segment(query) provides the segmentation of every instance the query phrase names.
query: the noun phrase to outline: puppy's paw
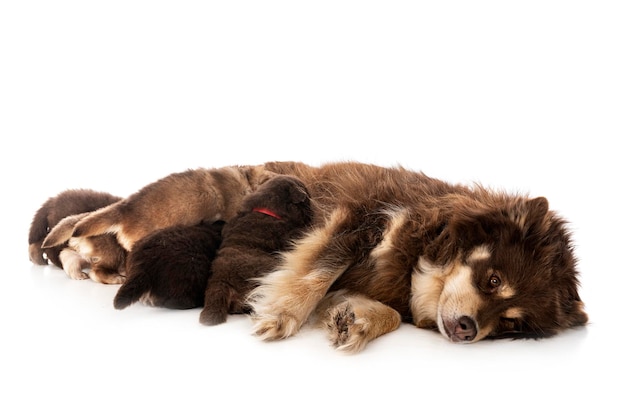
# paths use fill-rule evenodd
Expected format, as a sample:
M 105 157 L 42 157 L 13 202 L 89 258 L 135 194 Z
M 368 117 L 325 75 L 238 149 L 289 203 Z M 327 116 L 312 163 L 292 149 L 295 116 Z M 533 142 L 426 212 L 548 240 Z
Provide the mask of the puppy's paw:
M 209 326 L 219 325 L 227 321 L 227 310 L 217 310 L 209 308 L 205 306 L 205 307 L 200 314 L 199 320 L 201 324 Z
M 368 341 L 367 332 L 369 326 L 367 319 L 358 317 L 350 304 L 345 302 L 330 310 L 330 317 L 327 324 L 328 333 L 333 346 L 339 350 L 351 353 L 355 353 L 361 351 L 366 345 Z
M 88 279 L 90 278 L 88 274 L 79 269 L 65 269 L 66 273 L 71 279 L 76 280 L 83 280 Z
M 260 316 L 256 315 L 252 317 L 254 323 L 253 330 L 254 334 L 267 341 L 284 339 L 297 333 L 301 325 L 300 320 L 293 316 L 286 313 L 280 313 L 278 314 L 267 315 Z
M 101 270 L 96 270 L 92 269 L 87 277 L 92 279 L 93 281 L 105 284 L 122 284 L 126 281 L 126 277 L 116 272 Z

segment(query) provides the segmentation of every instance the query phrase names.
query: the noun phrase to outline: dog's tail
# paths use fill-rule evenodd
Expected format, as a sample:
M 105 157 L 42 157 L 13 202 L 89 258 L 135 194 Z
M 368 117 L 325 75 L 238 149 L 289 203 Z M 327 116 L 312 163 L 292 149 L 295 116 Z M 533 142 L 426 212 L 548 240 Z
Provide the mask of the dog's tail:
M 117 226 L 121 217 L 119 209 L 119 202 L 118 202 L 95 211 L 87 215 L 79 221 L 73 229 L 72 237 L 85 237 L 98 235 L 106 233 L 115 233 L 118 231 Z
M 43 241 L 41 245 L 42 249 L 51 248 L 66 243 L 72 237 L 72 233 L 76 224 L 90 213 L 86 212 L 65 217 L 54 226 Z
M 151 290 L 151 281 L 148 275 L 144 273 L 133 276 L 135 277 L 129 279 L 119 288 L 114 300 L 114 308 L 120 310 L 124 309 L 127 307 L 143 298 L 149 302 L 149 294 Z

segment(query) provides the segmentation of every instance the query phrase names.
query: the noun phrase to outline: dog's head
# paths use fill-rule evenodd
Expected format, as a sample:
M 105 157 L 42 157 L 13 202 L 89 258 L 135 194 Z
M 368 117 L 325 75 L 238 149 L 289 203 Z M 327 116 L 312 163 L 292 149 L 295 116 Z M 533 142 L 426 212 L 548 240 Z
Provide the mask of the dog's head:
M 256 208 L 262 208 L 270 210 L 278 217 L 300 224 L 306 224 L 310 222 L 312 215 L 312 210 L 311 199 L 308 191 L 303 182 L 295 177 L 287 175 L 278 175 L 269 179 L 260 185 L 257 190 L 250 194 L 244 199 L 243 206 L 244 211 L 248 211 Z
M 546 198 L 526 199 L 521 198 L 503 203 L 501 208 L 476 207 L 460 210 L 454 214 L 424 258 L 427 264 L 446 263 L 440 270 L 438 281 L 440 294 L 437 300 L 436 325 L 440 332 L 454 342 L 473 342 L 490 337 L 538 338 L 551 336 L 564 329 L 586 324 L 587 317 L 577 291 L 578 285 L 576 262 L 566 223 L 550 211 Z

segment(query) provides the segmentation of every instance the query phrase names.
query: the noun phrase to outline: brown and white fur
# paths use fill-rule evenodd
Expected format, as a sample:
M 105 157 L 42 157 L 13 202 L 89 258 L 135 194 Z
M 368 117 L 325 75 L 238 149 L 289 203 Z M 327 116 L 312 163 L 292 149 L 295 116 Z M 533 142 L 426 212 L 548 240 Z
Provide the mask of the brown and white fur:
M 576 262 L 566 222 L 550 209 L 546 199 L 493 191 L 479 186 L 454 185 L 404 168 L 388 168 L 358 163 L 337 163 L 313 167 L 300 163 L 276 162 L 258 166 L 201 170 L 190 180 L 180 180 L 174 175 L 146 187 L 127 199 L 89 215 L 77 224 L 73 236 L 88 236 L 112 231 L 128 249 L 140 233 L 176 222 L 197 221 L 207 216 L 228 221 L 241 199 L 231 195 L 245 193 L 273 174 L 293 174 L 305 183 L 315 203 L 313 229 L 297 241 L 293 249 L 284 253 L 281 264 L 262 279 L 261 285 L 250 294 L 255 333 L 263 339 L 270 340 L 292 336 L 311 318 L 326 326 L 335 346 L 350 352 L 360 351 L 371 340 L 397 328 L 401 320 L 411 322 L 419 327 L 438 329 L 442 335 L 454 342 L 473 342 L 489 337 L 541 337 L 553 335 L 564 329 L 585 324 L 587 319 L 578 291 Z M 158 213 L 173 210 L 173 214 L 165 216 Z
M 121 198 L 104 192 L 100 192 L 88 189 L 70 189 L 62 192 L 55 196 L 48 199 L 38 210 L 34 216 L 29 232 L 29 258 L 34 264 L 44 265 L 50 262 L 63 269 L 70 278 L 79 280 L 90 278 L 97 282 L 117 284 L 123 282 L 124 265 L 126 252 L 121 247 L 113 235 L 99 235 L 82 239 L 80 246 L 74 245 L 71 236 L 75 224 L 88 213 L 121 200 Z M 89 274 L 83 271 L 90 267 Z

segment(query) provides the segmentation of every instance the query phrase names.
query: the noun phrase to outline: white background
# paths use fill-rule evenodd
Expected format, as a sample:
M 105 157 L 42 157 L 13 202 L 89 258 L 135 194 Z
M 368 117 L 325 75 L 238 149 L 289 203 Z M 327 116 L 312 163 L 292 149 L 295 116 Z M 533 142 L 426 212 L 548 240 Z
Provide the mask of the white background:
M 0 413 L 62 413 L 569 413 L 618 413 L 624 409 L 624 237 L 623 200 L 626 76 L 626 16 L 623 2 L 594 1 L 330 2 L 262 1 L 4 1 L 0 6 L 0 136 L 2 140 L 2 288 L 0 292 Z M 332 349 L 321 331 L 307 329 L 285 342 L 263 343 L 250 334 L 251 324 L 245 317 L 231 317 L 225 325 L 209 328 L 198 324 L 198 310 L 174 311 L 136 306 L 118 312 L 111 306 L 117 287 L 69 279 L 58 268 L 31 265 L 27 256 L 27 233 L 33 214 L 47 198 L 69 188 L 91 188 L 124 196 L 165 175 L 189 168 L 295 160 L 313 163 L 348 159 L 385 165 L 402 165 L 442 179 L 469 184 L 476 181 L 498 189 L 547 196 L 553 208 L 570 221 L 580 261 L 581 294 L 590 316 L 590 326 L 543 341 L 502 341 L 463 345 L 449 344 L 441 335 L 407 326 L 373 342 L 358 356 L 346 356 Z

